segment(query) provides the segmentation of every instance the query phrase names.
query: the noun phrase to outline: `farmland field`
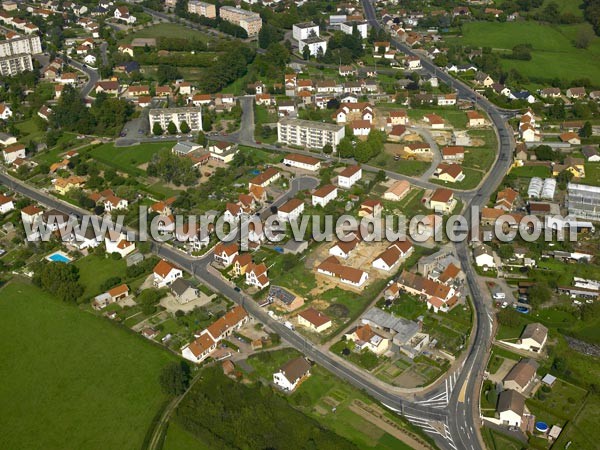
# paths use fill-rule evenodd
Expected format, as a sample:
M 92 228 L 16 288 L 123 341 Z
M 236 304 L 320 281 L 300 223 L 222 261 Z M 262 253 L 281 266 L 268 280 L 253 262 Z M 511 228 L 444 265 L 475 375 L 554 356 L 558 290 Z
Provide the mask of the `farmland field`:
M 169 354 L 154 347 L 139 337 L 124 331 L 103 319 L 91 315 L 59 301 L 35 287 L 21 282 L 13 282 L 0 290 L 0 339 L 4 364 L 0 364 L 0 377 L 3 381 L 0 387 L 0 415 L 3 419 L 0 448 L 11 449 L 60 449 L 71 448 L 104 449 L 110 448 L 139 449 L 154 416 L 165 400 L 157 380 L 160 370 L 171 358 Z
M 498 51 L 509 51 L 517 44 L 531 44 L 533 48 L 531 61 L 523 61 L 503 59 L 502 64 L 505 69 L 517 69 L 522 75 L 547 79 L 557 78 L 569 80 L 586 77 L 593 81 L 600 79 L 600 66 L 597 62 L 600 57 L 600 38 L 596 37 L 587 49 L 579 49 L 574 47 L 572 43 L 581 28 L 589 25 L 563 25 L 559 26 L 543 25 L 532 21 L 522 22 L 472 22 L 464 24 L 462 30 L 463 38 L 449 39 L 451 42 L 464 45 L 473 45 L 477 47 L 489 47 Z

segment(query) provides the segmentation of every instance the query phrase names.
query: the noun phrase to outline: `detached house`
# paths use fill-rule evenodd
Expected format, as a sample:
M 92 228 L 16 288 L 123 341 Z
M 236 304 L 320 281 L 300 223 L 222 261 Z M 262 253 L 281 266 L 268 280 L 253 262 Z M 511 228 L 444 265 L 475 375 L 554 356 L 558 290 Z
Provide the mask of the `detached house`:
M 338 174 L 337 182 L 338 186 L 344 188 L 349 189 L 357 182 L 362 178 L 362 169 L 358 166 L 347 166 L 343 171 Z
M 267 268 L 264 263 L 258 264 L 251 263 L 246 267 L 245 276 L 245 280 L 246 284 L 257 287 L 260 291 L 270 285 L 269 279 L 267 273 Z
M 297 317 L 298 322 L 299 326 L 302 326 L 316 333 L 320 333 L 326 330 L 332 326 L 332 322 L 330 318 L 321 312 L 311 307 L 299 313 Z
M 354 343 L 357 351 L 368 350 L 377 355 L 380 355 L 384 353 L 388 350 L 390 343 L 390 339 L 374 331 L 368 323 L 354 328 L 350 332 L 345 334 L 346 340 Z
M 400 240 L 390 244 L 384 252 L 383 252 L 373 260 L 372 265 L 374 268 L 388 272 L 394 268 L 402 260 L 406 259 L 409 255 L 413 253 L 414 248 L 410 242 L 405 240 Z
M 465 178 L 463 171 L 461 166 L 457 164 L 440 163 L 437 167 L 434 175 L 440 180 L 453 183 L 460 182 Z
M 575 88 L 571 88 L 567 89 L 566 94 L 567 98 L 572 99 L 578 99 L 585 98 L 586 96 L 586 89 L 583 87 L 573 87 Z
M 230 266 L 233 262 L 235 257 L 239 254 L 239 247 L 236 243 L 226 244 L 219 242 L 214 249 L 213 257 L 215 261 L 221 264 L 226 267 Z
M 332 185 L 326 185 L 314 191 L 312 195 L 312 206 L 318 206 L 325 207 L 328 203 L 337 198 L 337 187 Z
M 317 159 L 312 157 L 298 154 L 289 154 L 284 158 L 283 162 L 285 165 L 305 170 L 312 171 L 316 171 L 320 170 L 321 166 L 321 162 Z
M 169 262 L 165 260 L 161 260 L 153 269 L 154 281 L 154 286 L 160 288 L 165 287 L 170 285 L 177 279 L 182 277 L 183 273 L 181 269 L 173 265 Z
M 295 390 L 301 382 L 310 376 L 311 364 L 303 357 L 299 357 L 288 362 L 281 367 L 278 372 L 273 374 L 273 383 L 285 391 L 290 392 Z
M 467 111 L 466 113 L 468 121 L 467 124 L 468 128 L 484 126 L 485 124 L 485 118 L 477 111 Z
M 209 335 L 208 332 L 200 336 L 182 349 L 182 357 L 195 363 L 200 363 L 210 356 L 213 351 L 216 350 L 217 344 Z
M 127 24 L 132 24 L 136 22 L 137 18 L 129 13 L 129 11 L 127 7 L 122 6 L 115 8 L 114 14 L 114 18 L 121 21 L 125 22 Z
M 301 199 L 293 198 L 287 202 L 279 208 L 277 213 L 279 220 L 287 222 L 297 220 L 299 216 L 303 213 L 304 209 L 304 203 Z
M 497 411 L 499 414 L 499 419 L 503 425 L 521 427 L 522 422 L 525 409 L 525 397 L 513 390 L 506 390 L 501 392 L 498 398 Z
M 534 359 L 521 359 L 508 373 L 503 380 L 503 385 L 504 389 L 511 389 L 520 393 L 524 393 L 532 384 L 536 377 L 536 372 L 539 366 L 539 365 Z

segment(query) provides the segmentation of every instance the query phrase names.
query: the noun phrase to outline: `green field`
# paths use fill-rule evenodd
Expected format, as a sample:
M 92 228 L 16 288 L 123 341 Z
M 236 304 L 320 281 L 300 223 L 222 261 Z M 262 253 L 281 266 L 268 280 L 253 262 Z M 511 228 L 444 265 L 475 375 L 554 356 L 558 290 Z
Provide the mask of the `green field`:
M 132 175 L 145 175 L 145 171 L 137 166 L 149 162 L 153 155 L 163 150 L 170 150 L 175 142 L 160 142 L 158 143 L 144 143 L 139 145 L 128 147 L 115 147 L 113 143 L 101 145 L 92 149 L 89 153 L 93 158 L 120 171 L 128 173 Z
M 511 176 L 523 178 L 541 177 L 543 178 L 551 176 L 550 169 L 546 166 L 521 166 L 523 167 L 518 167 L 511 170 L 509 175 Z
M 198 40 L 203 41 L 208 41 L 206 34 L 196 30 L 190 29 L 181 25 L 170 23 L 162 23 L 160 24 L 154 25 L 135 32 L 128 35 L 121 41 L 125 43 L 131 43 L 134 38 L 159 38 L 163 37 L 168 38 L 181 38 Z
M 103 282 L 109 278 L 122 276 L 125 274 L 126 264 L 124 260 L 115 260 L 101 256 L 97 256 L 92 254 L 73 263 L 79 268 L 80 282 L 85 288 L 82 298 L 87 299 L 102 293 L 100 287 Z
M 164 450 L 210 450 L 210 448 L 202 443 L 175 421 L 171 421 L 168 425 L 167 435 L 162 448 Z
M 80 448 L 91 449 L 140 449 L 153 418 L 165 400 L 157 381 L 160 370 L 171 358 L 169 354 L 158 349 L 142 339 L 115 326 L 107 321 L 60 302 L 33 286 L 20 282 L 13 282 L 0 291 L 0 338 L 3 362 L 0 366 L 0 415 L 2 419 L 1 448 L 17 450 L 38 448 L 51 449 Z
M 465 45 L 472 45 L 478 47 L 490 47 L 497 51 L 509 51 L 517 44 L 531 44 L 533 48 L 531 61 L 523 61 L 503 59 L 502 64 L 505 69 L 516 69 L 525 76 L 547 79 L 557 78 L 569 80 L 586 77 L 593 81 L 600 79 L 600 65 L 598 61 L 600 57 L 600 38 L 595 37 L 590 46 L 586 49 L 575 48 L 572 43 L 581 28 L 590 25 L 543 25 L 532 21 L 502 22 L 470 22 L 463 25 L 461 38 L 450 38 L 449 42 Z

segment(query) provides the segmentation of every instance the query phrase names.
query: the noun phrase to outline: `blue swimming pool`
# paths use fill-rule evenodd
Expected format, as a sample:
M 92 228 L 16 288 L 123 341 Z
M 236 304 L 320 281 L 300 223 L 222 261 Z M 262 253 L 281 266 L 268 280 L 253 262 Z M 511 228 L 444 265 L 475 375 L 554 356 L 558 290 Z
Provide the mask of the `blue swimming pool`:
M 72 261 L 72 259 L 63 253 L 61 252 L 56 252 L 52 254 L 47 256 L 46 259 L 50 261 L 55 262 L 68 263 Z

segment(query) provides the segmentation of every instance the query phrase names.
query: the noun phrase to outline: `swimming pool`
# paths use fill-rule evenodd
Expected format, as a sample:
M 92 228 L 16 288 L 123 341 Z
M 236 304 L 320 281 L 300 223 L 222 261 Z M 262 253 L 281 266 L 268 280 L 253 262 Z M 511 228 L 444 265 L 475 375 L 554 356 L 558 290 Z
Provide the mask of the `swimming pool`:
M 49 261 L 55 262 L 68 263 L 72 261 L 72 259 L 63 252 L 59 251 L 57 251 L 47 256 L 46 259 Z

